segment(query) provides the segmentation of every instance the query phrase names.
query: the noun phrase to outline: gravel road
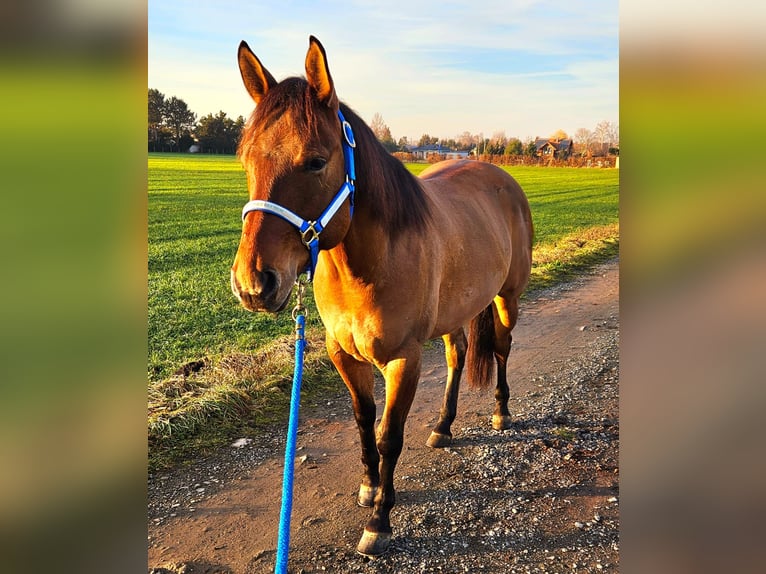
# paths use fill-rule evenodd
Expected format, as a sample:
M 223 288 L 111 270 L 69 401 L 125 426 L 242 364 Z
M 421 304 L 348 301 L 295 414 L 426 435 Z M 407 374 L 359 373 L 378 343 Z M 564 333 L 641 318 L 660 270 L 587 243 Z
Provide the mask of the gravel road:
M 373 560 L 355 554 L 355 547 L 369 512 L 353 504 L 360 473 L 358 438 L 346 393 L 341 392 L 317 405 L 302 405 L 289 572 L 442 573 L 477 572 L 527 573 L 619 572 L 619 410 L 618 403 L 619 369 L 618 261 L 614 259 L 569 283 L 538 293 L 523 302 L 510 359 L 511 411 L 516 423 L 507 431 L 492 431 L 489 422 L 493 404 L 491 394 L 462 389 L 453 445 L 440 451 L 427 448 L 424 443 L 437 417 L 445 373 L 440 342 L 427 350 L 421 384 L 408 422 L 405 448 L 396 471 L 397 504 L 392 513 L 393 537 L 388 553 Z M 272 572 L 275 554 L 284 430 L 280 428 L 253 441 L 244 440 L 213 457 L 179 470 L 149 476 L 149 573 L 243 573 Z

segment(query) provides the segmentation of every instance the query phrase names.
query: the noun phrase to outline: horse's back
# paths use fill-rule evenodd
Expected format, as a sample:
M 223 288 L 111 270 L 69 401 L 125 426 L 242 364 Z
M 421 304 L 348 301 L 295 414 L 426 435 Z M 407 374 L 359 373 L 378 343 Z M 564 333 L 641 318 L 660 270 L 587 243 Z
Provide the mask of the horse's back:
M 464 203 L 485 203 L 482 196 L 489 198 L 490 202 L 505 208 L 510 208 L 515 212 L 511 219 L 521 218 L 531 223 L 528 201 L 520 185 L 508 172 L 494 165 L 474 160 L 447 160 L 433 165 L 422 172 L 420 176 L 428 193 L 437 201 L 442 197 L 457 204 Z
M 433 165 L 422 172 L 420 176 L 428 195 L 441 212 L 441 217 L 463 219 L 461 223 L 475 225 L 479 223 L 486 225 L 496 221 L 509 232 L 515 250 L 531 251 L 533 230 L 530 210 L 527 198 L 518 182 L 506 171 L 494 165 L 474 160 L 448 160 Z

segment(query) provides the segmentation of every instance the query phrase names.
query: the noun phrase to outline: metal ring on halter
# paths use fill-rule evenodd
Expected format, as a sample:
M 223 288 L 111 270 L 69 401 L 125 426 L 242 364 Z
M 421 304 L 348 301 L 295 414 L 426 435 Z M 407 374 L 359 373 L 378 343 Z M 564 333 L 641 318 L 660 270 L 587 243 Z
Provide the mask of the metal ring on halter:
M 300 306 L 296 305 L 292 311 L 292 316 L 293 320 L 297 322 L 297 318 L 302 315 L 305 319 L 306 313 L 307 315 L 305 306 Z M 296 340 L 300 340 L 304 338 L 303 334 L 301 332 L 301 328 L 296 325 Z
M 318 241 L 319 237 L 319 231 L 316 230 L 315 226 L 318 222 L 309 222 L 309 224 L 305 231 L 300 232 L 303 244 L 307 247 L 314 241 Z
M 356 143 L 354 138 L 353 131 L 348 121 L 344 119 L 342 122 L 342 127 L 345 139 L 348 144 L 351 148 L 356 148 Z

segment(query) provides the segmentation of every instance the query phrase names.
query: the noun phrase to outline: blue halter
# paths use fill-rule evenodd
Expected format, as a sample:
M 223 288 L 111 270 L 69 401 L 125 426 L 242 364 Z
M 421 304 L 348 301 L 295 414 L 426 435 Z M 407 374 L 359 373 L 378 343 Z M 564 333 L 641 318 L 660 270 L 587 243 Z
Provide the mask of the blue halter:
M 308 221 L 291 211 L 278 204 L 269 201 L 259 200 L 252 200 L 245 204 L 242 211 L 242 221 L 251 211 L 261 211 L 278 216 L 290 223 L 298 229 L 303 243 L 310 252 L 310 261 L 305 271 L 308 276 L 308 281 L 312 280 L 315 272 L 319 250 L 319 235 L 343 204 L 346 198 L 350 197 L 350 212 L 353 217 L 354 203 L 355 181 L 354 150 L 356 144 L 351 126 L 345 119 L 342 112 L 338 109 L 338 116 L 340 120 L 344 137 L 342 141 L 346 178 L 344 183 L 328 206 L 316 221 Z

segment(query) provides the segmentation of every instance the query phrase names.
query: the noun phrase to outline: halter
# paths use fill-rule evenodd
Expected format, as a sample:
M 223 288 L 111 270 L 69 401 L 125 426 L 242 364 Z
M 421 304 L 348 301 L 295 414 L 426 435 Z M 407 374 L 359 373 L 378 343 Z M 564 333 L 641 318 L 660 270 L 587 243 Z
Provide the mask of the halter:
M 310 252 L 310 261 L 305 271 L 308 276 L 308 281 L 312 280 L 315 272 L 319 250 L 319 236 L 326 226 L 342 205 L 346 198 L 350 196 L 350 212 L 353 217 L 355 182 L 354 149 L 356 144 L 351 126 L 345 119 L 342 113 L 339 109 L 338 114 L 344 136 L 342 143 L 346 178 L 344 183 L 333 199 L 317 220 L 313 221 L 306 220 L 281 205 L 269 201 L 259 200 L 252 200 L 245 204 L 242 211 L 242 221 L 251 211 L 261 211 L 275 215 L 285 220 L 298 229 L 303 244 Z

